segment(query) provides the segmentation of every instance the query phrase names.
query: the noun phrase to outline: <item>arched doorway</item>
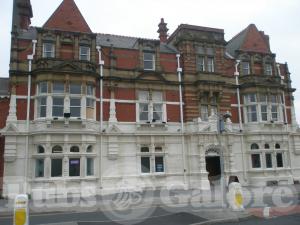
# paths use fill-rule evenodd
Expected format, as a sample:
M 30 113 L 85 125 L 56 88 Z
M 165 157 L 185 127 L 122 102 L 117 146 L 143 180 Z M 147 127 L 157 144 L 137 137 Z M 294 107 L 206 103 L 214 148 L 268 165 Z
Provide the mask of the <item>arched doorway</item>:
M 205 154 L 206 168 L 206 169 L 208 173 L 208 178 L 210 182 L 220 180 L 221 176 L 221 164 L 220 160 L 219 147 L 215 146 L 211 146 L 206 152 Z

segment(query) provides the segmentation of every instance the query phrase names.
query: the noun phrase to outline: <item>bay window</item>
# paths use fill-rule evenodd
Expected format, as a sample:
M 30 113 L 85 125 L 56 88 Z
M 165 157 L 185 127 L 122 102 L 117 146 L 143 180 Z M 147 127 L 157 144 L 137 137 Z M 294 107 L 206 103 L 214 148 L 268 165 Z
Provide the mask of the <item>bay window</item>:
M 283 102 L 280 102 L 280 97 L 276 95 L 254 94 L 249 94 L 244 96 L 244 105 L 246 121 L 249 122 L 275 122 L 282 121 L 283 123 L 284 113 L 284 107 Z M 256 100 L 259 99 L 259 101 Z

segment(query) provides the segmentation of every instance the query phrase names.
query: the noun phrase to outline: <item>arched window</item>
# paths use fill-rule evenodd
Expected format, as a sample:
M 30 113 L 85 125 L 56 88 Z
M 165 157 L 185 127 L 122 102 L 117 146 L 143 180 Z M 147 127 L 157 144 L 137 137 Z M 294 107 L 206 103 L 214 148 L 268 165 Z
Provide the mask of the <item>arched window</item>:
M 46 153 L 45 152 L 45 150 L 43 146 L 39 145 L 37 149 L 37 153 L 40 154 Z
M 252 144 L 251 145 L 251 150 L 255 150 L 260 148 L 259 147 L 258 144 L 254 143 Z
M 92 153 L 93 151 L 93 146 L 91 145 L 89 145 L 86 150 L 87 153 Z
M 265 149 L 269 149 L 270 147 L 268 143 L 267 142 L 264 146 Z
M 275 149 L 280 149 L 280 144 L 276 143 L 275 145 Z
M 63 151 L 62 147 L 58 145 L 54 146 L 52 149 L 52 153 L 62 153 Z
M 80 150 L 78 146 L 73 146 L 70 148 L 70 152 L 76 153 L 80 152 Z

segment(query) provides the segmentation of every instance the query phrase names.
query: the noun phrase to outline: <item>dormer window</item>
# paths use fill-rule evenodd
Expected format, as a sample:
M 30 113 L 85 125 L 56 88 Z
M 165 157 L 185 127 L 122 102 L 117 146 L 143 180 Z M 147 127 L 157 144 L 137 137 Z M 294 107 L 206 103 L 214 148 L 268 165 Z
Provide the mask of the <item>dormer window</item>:
M 242 75 L 249 75 L 250 73 L 250 63 L 248 62 L 243 61 L 242 63 L 241 61 L 242 71 Z
M 268 75 L 272 75 L 272 65 L 270 64 L 266 64 L 265 67 L 265 74 Z
M 55 54 L 54 44 L 52 43 L 44 43 L 43 46 L 43 58 L 54 58 Z
M 155 54 L 150 52 L 144 52 L 143 54 L 144 70 L 151 70 L 151 71 L 155 70 Z
M 90 61 L 90 48 L 86 46 L 80 46 L 79 55 L 79 60 Z

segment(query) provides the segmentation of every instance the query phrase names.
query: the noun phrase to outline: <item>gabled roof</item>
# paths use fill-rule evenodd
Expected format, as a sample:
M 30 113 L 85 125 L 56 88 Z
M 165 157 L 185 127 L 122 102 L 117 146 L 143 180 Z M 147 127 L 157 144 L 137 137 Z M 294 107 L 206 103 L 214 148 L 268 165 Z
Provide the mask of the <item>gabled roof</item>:
M 229 54 L 233 55 L 234 57 L 236 51 L 238 50 L 246 52 L 250 52 L 265 53 L 270 54 L 271 52 L 269 44 L 269 38 L 268 36 L 264 34 L 264 32 L 258 30 L 256 26 L 254 24 L 250 24 L 250 25 L 235 36 L 229 41 L 226 47 Z
M 43 28 L 60 30 L 65 31 L 77 32 L 88 33 L 92 33 L 92 32 L 77 6 L 74 0 L 63 0 L 63 1 L 60 5 L 44 25 Z

